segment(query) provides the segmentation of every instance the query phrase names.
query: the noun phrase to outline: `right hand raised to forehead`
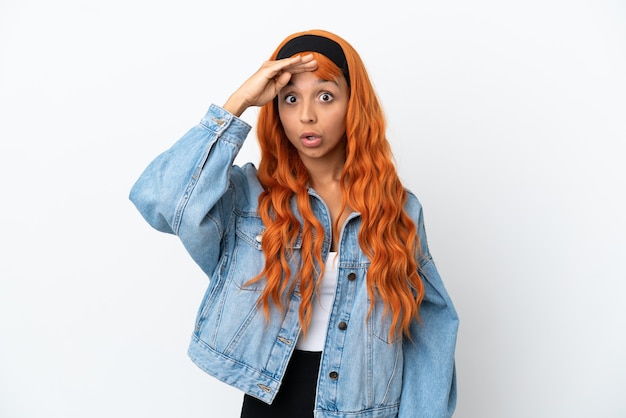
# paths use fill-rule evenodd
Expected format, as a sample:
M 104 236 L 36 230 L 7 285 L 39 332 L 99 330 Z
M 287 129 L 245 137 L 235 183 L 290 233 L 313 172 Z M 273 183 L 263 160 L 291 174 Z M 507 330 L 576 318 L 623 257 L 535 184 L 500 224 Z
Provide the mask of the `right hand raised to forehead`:
M 223 108 L 236 116 L 240 116 L 248 107 L 255 106 L 261 106 L 272 100 L 289 81 L 292 75 L 308 71 L 314 71 L 317 67 L 317 63 L 314 59 L 312 53 L 304 56 L 299 55 L 275 61 L 267 61 L 233 93 L 224 105 Z

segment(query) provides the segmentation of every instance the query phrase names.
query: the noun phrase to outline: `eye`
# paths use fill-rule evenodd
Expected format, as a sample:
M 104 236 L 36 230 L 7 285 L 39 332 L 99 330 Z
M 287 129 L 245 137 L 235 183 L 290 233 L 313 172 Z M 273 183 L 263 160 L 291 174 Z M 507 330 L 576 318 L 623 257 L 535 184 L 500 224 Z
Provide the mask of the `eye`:
M 292 95 L 286 95 L 283 100 L 284 100 L 284 102 L 288 104 L 292 104 L 296 102 L 296 97 Z
M 319 100 L 323 102 L 331 102 L 334 98 L 332 94 L 325 92 L 326 93 L 322 93 L 319 97 Z

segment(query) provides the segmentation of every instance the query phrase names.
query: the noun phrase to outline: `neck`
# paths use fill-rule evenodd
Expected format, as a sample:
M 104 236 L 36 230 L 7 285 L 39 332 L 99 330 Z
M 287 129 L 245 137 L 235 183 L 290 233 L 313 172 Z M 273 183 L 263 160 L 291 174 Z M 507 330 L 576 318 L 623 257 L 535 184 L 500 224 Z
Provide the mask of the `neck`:
M 310 162 L 304 162 L 309 173 L 311 186 L 316 190 L 328 187 L 334 184 L 338 184 L 340 181 L 342 172 L 343 172 L 344 161 L 340 160 L 332 163 L 316 161 Z

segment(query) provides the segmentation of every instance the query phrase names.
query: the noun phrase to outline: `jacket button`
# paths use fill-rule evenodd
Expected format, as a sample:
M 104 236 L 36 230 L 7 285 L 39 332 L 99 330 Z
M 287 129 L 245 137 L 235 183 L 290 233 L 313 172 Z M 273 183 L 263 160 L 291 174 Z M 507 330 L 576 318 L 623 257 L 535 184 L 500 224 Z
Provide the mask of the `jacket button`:
M 271 388 L 265 385 L 259 383 L 259 384 L 256 385 L 262 390 L 268 393 L 272 392 L 271 391 Z
M 347 323 L 343 321 L 342 321 L 338 324 L 338 328 L 343 331 L 347 329 Z
M 356 274 L 354 272 L 350 272 L 352 273 L 349 273 L 347 277 L 348 277 L 348 280 L 352 281 L 356 279 Z
M 288 345 L 291 345 L 292 343 L 292 341 L 286 338 L 280 336 L 279 335 L 278 340 Z
M 330 372 L 329 375 L 330 379 L 335 380 L 339 379 L 338 378 L 338 372 L 334 371 Z

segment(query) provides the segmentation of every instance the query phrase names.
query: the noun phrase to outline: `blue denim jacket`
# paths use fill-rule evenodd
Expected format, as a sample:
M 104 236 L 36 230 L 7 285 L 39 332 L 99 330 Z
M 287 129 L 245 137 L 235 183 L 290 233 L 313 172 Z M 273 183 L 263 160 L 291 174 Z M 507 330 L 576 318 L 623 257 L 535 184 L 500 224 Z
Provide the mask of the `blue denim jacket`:
M 242 285 L 261 271 L 264 261 L 262 249 L 264 226 L 257 212 L 259 194 L 262 190 L 253 165 L 234 166 L 234 160 L 251 127 L 218 106 L 212 105 L 203 119 L 168 150 L 151 162 L 132 188 L 130 198 L 150 225 L 160 231 L 176 234 L 194 260 L 210 278 L 207 290 L 199 309 L 188 352 L 191 359 L 208 374 L 268 403 L 276 396 L 300 331 L 297 310 L 302 299 L 297 286 L 292 294 L 284 296 L 285 310 L 273 309 L 268 322 L 257 304 L 263 281 L 247 286 Z M 425 286 L 425 297 L 420 311 L 422 322 L 414 321 L 411 327 L 413 342 L 401 337 L 389 340 L 389 319 L 384 315 L 381 301 L 374 301 L 372 313 L 368 318 L 370 303 L 365 285 L 369 261 L 358 246 L 360 216 L 354 212 L 343 226 L 340 237 L 338 281 L 319 372 L 315 411 L 315 418 L 381 418 L 450 417 L 456 404 L 455 351 L 458 317 L 428 250 L 420 202 L 411 193 L 405 208 L 418 226 L 422 249 L 419 271 Z M 314 190 L 310 190 L 312 209 L 327 231 L 322 258 L 329 252 L 332 224 L 327 207 Z M 297 263 L 300 240 L 294 244 Z

